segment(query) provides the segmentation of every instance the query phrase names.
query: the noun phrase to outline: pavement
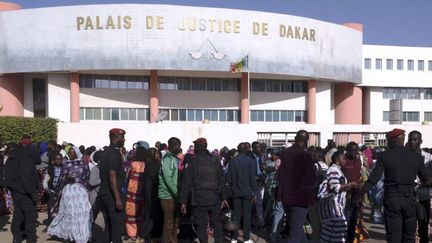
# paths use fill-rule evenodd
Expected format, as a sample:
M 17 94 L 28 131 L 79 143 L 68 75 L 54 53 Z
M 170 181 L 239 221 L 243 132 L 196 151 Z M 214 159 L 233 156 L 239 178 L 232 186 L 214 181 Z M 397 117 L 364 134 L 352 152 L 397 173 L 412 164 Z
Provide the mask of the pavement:
M 369 211 L 366 208 L 364 216 L 365 224 L 369 232 L 370 236 L 369 240 L 366 242 L 375 243 L 385 242 L 385 230 L 384 225 L 380 224 L 375 224 L 371 223 Z M 0 242 L 5 243 L 12 242 L 12 235 L 10 231 L 10 223 L 13 215 L 5 215 L 0 217 L 0 228 L 5 228 L 5 231 L 0 232 Z M 38 242 L 46 242 L 50 243 L 63 242 L 69 242 L 59 239 L 54 239 L 45 233 L 42 232 L 45 227 L 42 223 L 46 220 L 46 213 L 39 213 L 38 221 L 40 224 L 37 229 Z M 102 217 L 99 217 L 96 222 L 95 227 L 93 227 L 93 233 L 94 243 L 107 243 L 108 241 L 107 235 L 103 232 L 103 221 Z M 257 234 L 253 234 L 251 237 L 254 242 L 261 243 L 266 243 L 267 241 L 262 238 L 260 238 Z M 306 231 L 311 234 L 311 228 L 306 226 Z M 123 241 L 126 243 L 132 242 L 134 241 Z M 212 238 L 209 242 L 213 242 Z M 282 240 L 279 242 L 283 242 Z

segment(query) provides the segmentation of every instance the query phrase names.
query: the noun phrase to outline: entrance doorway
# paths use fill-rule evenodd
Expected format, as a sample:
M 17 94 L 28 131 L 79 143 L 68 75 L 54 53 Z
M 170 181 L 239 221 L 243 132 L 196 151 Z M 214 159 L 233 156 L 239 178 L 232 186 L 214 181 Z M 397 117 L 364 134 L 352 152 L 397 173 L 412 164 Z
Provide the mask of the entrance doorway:
M 33 109 L 34 117 L 46 117 L 47 113 L 46 110 L 46 80 L 41 78 L 34 78 L 36 79 L 32 79 L 33 95 Z

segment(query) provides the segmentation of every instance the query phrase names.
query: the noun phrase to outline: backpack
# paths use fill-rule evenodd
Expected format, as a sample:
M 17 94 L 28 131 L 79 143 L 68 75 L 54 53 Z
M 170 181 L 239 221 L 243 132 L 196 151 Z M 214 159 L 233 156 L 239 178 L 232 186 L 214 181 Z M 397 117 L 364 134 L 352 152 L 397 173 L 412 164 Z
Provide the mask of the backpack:
M 317 179 L 313 190 L 314 194 L 316 197 L 316 198 L 320 197 L 318 195 L 321 190 L 320 189 L 323 185 L 321 184 L 327 184 L 327 172 L 328 168 L 323 168 L 319 162 L 316 162 L 315 164 L 317 168 L 315 172 L 316 178 Z

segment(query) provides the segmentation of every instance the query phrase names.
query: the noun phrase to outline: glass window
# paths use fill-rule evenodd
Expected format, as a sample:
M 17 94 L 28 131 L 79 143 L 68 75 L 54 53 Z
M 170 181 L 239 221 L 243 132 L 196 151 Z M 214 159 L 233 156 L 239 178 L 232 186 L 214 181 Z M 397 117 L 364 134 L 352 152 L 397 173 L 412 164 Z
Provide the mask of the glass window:
M 96 75 L 94 76 L 95 82 L 95 87 L 98 88 L 110 88 L 110 80 L 109 82 L 110 77 L 105 75 Z
M 268 122 L 272 122 L 272 111 L 270 110 L 266 110 L 265 113 L 265 121 Z
M 386 62 L 386 69 L 389 70 L 393 70 L 393 59 L 387 59 Z
M 258 113 L 257 112 L 258 121 L 265 121 L 264 118 L 264 111 L 262 110 L 257 111 Z
M 389 111 L 383 111 L 383 120 L 384 122 L 388 122 L 389 121 L 389 117 L 390 113 Z
M 145 113 L 145 109 L 137 109 L 137 114 L 138 120 L 143 121 L 141 120 L 146 120 Z
M 280 121 L 279 112 L 278 110 L 273 110 L 272 113 L 272 118 L 273 122 L 278 122 Z
M 402 59 L 398 59 L 397 62 L 397 70 L 404 70 L 404 61 Z
M 382 59 L 376 59 L 375 62 L 375 69 L 377 70 L 381 70 L 382 68 Z
M 407 69 L 411 71 L 415 70 L 414 69 L 414 60 L 408 60 L 407 65 Z
M 424 94 L 424 99 L 432 99 L 432 89 L 425 89 Z
M 422 60 L 418 60 L 418 71 L 424 71 L 424 61 Z
M 424 120 L 427 121 L 432 121 L 432 112 L 424 112 Z
M 291 81 L 287 80 L 281 80 L 281 92 L 292 92 L 291 87 Z
M 227 121 L 227 111 L 225 110 L 219 110 L 219 121 Z
M 303 111 L 295 111 L 295 121 L 298 122 L 304 121 L 303 117 L 304 117 Z
M 195 110 L 195 120 L 198 121 L 202 121 L 203 119 L 203 110 L 199 109 L 197 110 Z
M 95 121 L 96 120 L 101 120 L 102 118 L 102 109 L 100 108 L 94 108 L 93 113 Z
M 111 110 L 111 120 L 120 120 L 120 113 L 119 109 L 113 108 Z
M 211 117 L 211 113 L 210 110 L 204 110 L 204 119 L 206 119 L 210 121 Z
M 174 109 L 172 110 L 171 111 L 171 120 L 174 121 L 179 121 L 179 110 L 175 109 Z
M 252 80 L 251 81 L 251 91 L 260 92 L 265 92 L 265 86 L 266 88 L 265 84 L 266 86 L 265 80 L 259 79 L 254 79 Z
M 294 81 L 294 92 L 304 92 L 303 81 Z M 306 90 L 307 92 L 307 89 Z
M 129 108 L 129 120 L 137 120 L 136 117 L 136 109 L 131 108 L 130 110 Z
M 272 91 L 275 92 L 280 92 L 280 80 L 273 80 L 273 84 Z
M 364 68 L 370 70 L 371 68 L 371 59 L 369 58 L 365 58 L 364 61 Z
M 119 81 L 117 80 L 110 80 L 110 88 L 113 89 L 118 89 L 119 87 Z
M 103 108 L 102 111 L 103 116 L 103 120 L 111 120 L 111 113 L 110 108 Z
M 85 111 L 85 116 L 86 120 L 94 120 L 93 112 L 93 108 L 86 108 Z
M 204 78 L 192 78 L 192 90 L 194 90 L 201 91 L 206 90 L 206 82 Z
M 211 110 L 211 121 L 218 121 L 219 120 L 218 115 L 218 110 Z
M 236 86 L 235 88 L 235 83 L 234 81 L 236 80 L 227 79 L 223 79 L 222 82 L 222 90 L 225 91 L 237 91 Z
M 281 111 L 280 114 L 280 121 L 289 121 L 288 118 L 288 111 Z
M 253 110 L 251 111 L 250 112 L 250 117 L 251 121 L 258 121 L 258 111 L 254 110 Z
M 432 60 L 429 60 L 428 63 L 428 71 L 432 71 Z
M 168 77 L 162 77 L 160 78 L 159 79 L 159 89 L 164 90 L 177 90 L 177 85 L 174 81 L 174 78 Z
M 180 109 L 179 112 L 179 121 L 187 121 L 187 119 L 186 110 L 184 109 Z
M 188 109 L 187 112 L 187 120 L 190 121 L 195 121 L 195 110 L 191 109 Z
M 419 112 L 403 112 L 403 121 L 414 122 L 418 122 L 419 120 Z
M 234 113 L 235 115 L 234 110 L 227 110 L 227 121 L 235 121 L 235 120 Z
M 84 117 L 85 112 L 85 110 L 84 112 L 85 108 L 80 108 L 80 120 L 85 120 L 85 115 Z

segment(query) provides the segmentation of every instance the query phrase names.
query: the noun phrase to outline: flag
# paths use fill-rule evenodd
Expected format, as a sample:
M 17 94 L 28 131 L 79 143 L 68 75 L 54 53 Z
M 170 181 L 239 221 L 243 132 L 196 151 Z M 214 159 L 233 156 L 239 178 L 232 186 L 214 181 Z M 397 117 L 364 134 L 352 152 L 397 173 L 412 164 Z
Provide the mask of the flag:
M 236 73 L 244 71 L 242 70 L 244 69 L 248 69 L 248 55 L 244 57 L 236 62 L 232 62 L 230 65 L 230 70 L 232 73 Z

